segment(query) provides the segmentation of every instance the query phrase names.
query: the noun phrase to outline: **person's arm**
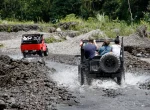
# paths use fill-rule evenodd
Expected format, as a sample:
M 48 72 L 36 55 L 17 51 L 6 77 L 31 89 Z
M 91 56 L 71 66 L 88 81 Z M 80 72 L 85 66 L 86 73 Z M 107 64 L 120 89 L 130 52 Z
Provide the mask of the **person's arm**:
M 94 40 L 93 42 L 96 47 L 97 50 L 98 48 L 96 41 Z

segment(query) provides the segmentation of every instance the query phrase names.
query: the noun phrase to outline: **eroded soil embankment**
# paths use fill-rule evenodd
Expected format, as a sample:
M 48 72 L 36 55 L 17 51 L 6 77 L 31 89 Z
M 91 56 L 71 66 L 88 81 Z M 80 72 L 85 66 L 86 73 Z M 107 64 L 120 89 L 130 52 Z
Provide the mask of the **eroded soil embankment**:
M 146 47 L 134 46 L 126 46 L 125 45 L 124 50 L 127 51 L 133 55 L 139 57 L 150 58 L 150 47 Z
M 7 56 L 1 54 L 0 59 L 0 86 L 1 84 L 0 91 L 1 91 L 0 96 L 0 110 L 14 108 L 12 109 L 19 110 L 21 109 L 26 110 L 56 110 L 55 105 L 58 103 L 66 103 L 70 105 L 73 104 L 77 103 L 74 96 L 73 96 L 64 88 L 57 87 L 56 83 L 51 80 L 47 77 L 47 73 L 51 74 L 55 70 L 51 68 L 46 67 L 44 61 L 40 59 L 34 62 L 30 62 L 26 60 L 22 59 L 23 60 L 15 60 Z

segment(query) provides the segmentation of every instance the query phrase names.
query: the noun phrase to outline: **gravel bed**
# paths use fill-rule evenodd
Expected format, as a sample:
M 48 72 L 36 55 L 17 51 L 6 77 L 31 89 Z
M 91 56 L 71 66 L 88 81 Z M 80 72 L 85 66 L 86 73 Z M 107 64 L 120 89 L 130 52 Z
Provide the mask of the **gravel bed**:
M 0 110 L 6 109 L 25 110 L 56 110 L 56 104 L 62 103 L 66 103 L 70 106 L 78 103 L 78 102 L 71 92 L 67 91 L 66 88 L 57 87 L 57 83 L 50 79 L 47 74 L 51 74 L 55 71 L 53 68 L 49 68 L 45 66 L 45 64 L 44 60 L 40 59 L 33 62 L 24 59 L 20 60 L 15 60 L 7 56 L 1 54 L 0 59 L 0 86 L 1 84 L 0 91 L 1 91 L 0 96 Z

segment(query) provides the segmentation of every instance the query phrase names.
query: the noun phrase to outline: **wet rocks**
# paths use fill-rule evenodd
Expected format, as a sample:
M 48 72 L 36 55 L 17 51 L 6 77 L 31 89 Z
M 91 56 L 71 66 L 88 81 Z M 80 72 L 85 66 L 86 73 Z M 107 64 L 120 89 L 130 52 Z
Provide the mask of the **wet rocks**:
M 150 90 L 150 81 L 147 82 L 139 85 L 140 90 L 141 89 L 145 89 Z
M 7 106 L 5 102 L 4 101 L 0 99 L 0 110 L 4 110 L 6 107 Z
M 0 86 L 1 84 L 0 91 L 1 91 L 0 96 L 0 106 L 1 110 L 5 109 L 34 110 L 55 110 L 56 108 L 56 104 L 61 103 L 68 103 L 72 102 L 72 104 L 76 104 L 75 97 L 71 95 L 72 94 L 65 89 L 67 88 L 61 88 L 56 86 L 58 85 L 54 82 L 49 78 L 48 79 L 47 73 L 50 74 L 54 71 L 53 69 L 46 67 L 44 63 L 39 62 L 39 60 L 35 61 L 29 61 L 24 59 L 20 60 L 15 60 L 7 56 L 1 54 L 0 59 L 0 70 L 3 71 L 3 74 L 0 74 Z M 4 71 L 6 69 L 9 71 Z
M 106 94 L 102 95 L 106 97 L 110 97 L 114 98 L 120 95 L 122 95 L 122 94 L 119 90 L 111 89 L 103 89 L 103 92 Z

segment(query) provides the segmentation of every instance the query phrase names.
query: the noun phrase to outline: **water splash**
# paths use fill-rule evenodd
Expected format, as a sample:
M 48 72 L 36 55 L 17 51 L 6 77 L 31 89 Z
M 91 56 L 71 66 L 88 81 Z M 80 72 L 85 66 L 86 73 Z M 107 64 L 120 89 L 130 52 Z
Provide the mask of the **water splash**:
M 149 80 L 150 80 L 150 76 L 144 74 L 140 75 L 135 74 L 131 73 L 126 73 L 125 76 L 125 83 L 128 85 L 137 85 L 141 83 L 143 83 Z
M 74 66 L 63 64 L 51 62 L 50 62 L 48 63 L 49 67 L 52 67 L 56 69 L 57 71 L 52 76 L 51 74 L 52 79 L 56 81 L 60 86 L 65 86 L 72 89 L 82 88 L 82 87 L 86 85 L 81 86 L 79 85 L 78 78 L 78 70 L 77 66 Z M 125 73 L 125 82 L 121 86 L 117 84 L 115 80 L 109 79 L 105 79 L 103 78 L 99 79 L 95 79 L 92 81 L 92 85 L 88 87 L 91 88 L 106 88 L 113 89 L 124 88 L 128 86 L 137 86 L 141 83 L 143 83 L 149 80 L 150 80 L 150 76 L 142 74 L 142 75 L 130 73 Z
M 110 79 L 102 79 L 100 80 L 93 80 L 92 85 L 93 88 L 103 88 L 116 89 L 120 87 L 114 80 Z
M 77 69 L 79 69 L 75 66 L 74 66 L 63 64 L 52 62 L 47 62 L 47 65 L 52 68 L 56 69 L 56 72 L 54 74 L 50 75 L 53 80 L 57 82 L 59 86 L 64 86 L 69 88 L 72 89 L 78 88 L 79 86 Z

